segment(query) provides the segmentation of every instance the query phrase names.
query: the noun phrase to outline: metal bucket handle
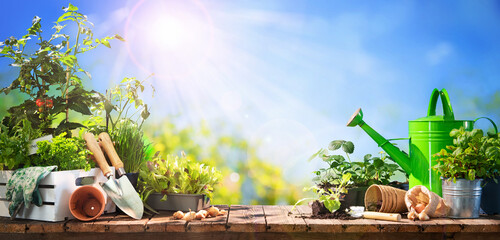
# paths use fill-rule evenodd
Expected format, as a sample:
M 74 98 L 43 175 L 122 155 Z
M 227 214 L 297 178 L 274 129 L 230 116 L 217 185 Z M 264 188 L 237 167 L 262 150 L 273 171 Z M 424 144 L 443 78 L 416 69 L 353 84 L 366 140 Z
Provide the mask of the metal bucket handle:
M 429 103 L 428 112 L 427 116 L 435 116 L 436 114 L 436 107 L 437 101 L 440 95 L 441 95 L 441 99 L 443 107 L 444 116 L 444 120 L 455 120 L 454 115 L 450 100 L 446 90 L 446 89 L 443 88 L 440 92 L 437 88 L 435 88 L 432 93 L 431 98 Z
M 487 117 L 478 117 L 480 118 L 476 118 L 474 121 L 474 125 L 476 122 L 477 121 L 481 119 L 486 119 L 493 125 L 495 132 L 495 134 L 498 134 L 498 130 L 496 125 L 493 120 Z

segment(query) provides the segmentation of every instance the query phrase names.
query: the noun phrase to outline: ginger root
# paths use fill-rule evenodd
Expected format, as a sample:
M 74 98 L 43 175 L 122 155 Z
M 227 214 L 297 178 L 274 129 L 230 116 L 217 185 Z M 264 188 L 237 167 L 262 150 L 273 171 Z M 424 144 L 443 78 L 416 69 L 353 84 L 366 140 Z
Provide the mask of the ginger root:
M 430 219 L 432 217 L 442 217 L 446 215 L 449 210 L 449 206 L 447 206 L 443 199 L 436 194 L 437 193 L 432 192 L 424 186 L 420 185 L 414 187 L 407 192 L 405 196 L 405 203 L 409 211 L 408 215 L 408 219 L 413 220 L 417 219 L 425 221 Z

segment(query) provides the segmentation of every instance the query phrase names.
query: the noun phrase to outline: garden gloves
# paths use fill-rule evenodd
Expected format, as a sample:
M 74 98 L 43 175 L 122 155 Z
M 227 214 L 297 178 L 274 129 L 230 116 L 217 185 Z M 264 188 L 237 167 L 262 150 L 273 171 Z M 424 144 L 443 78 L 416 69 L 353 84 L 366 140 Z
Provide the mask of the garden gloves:
M 38 185 L 41 180 L 46 177 L 49 173 L 57 168 L 57 166 L 50 166 L 46 167 L 31 167 L 27 168 L 19 169 L 14 172 L 12 176 L 9 180 L 6 186 L 7 190 L 6 195 L 7 200 L 10 201 L 9 206 L 9 214 L 13 220 L 17 214 L 24 204 L 26 210 L 30 207 L 31 203 L 35 204 L 37 206 L 41 206 L 43 201 L 39 190 L 38 189 Z

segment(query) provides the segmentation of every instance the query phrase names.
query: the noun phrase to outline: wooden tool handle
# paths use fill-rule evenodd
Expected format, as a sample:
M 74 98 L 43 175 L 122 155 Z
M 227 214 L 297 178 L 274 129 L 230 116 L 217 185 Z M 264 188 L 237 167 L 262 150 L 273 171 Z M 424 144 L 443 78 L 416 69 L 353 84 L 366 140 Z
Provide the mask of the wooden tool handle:
M 104 176 L 108 177 L 107 176 L 111 174 L 111 170 L 100 147 L 93 134 L 91 133 L 84 133 L 84 138 L 86 142 L 87 148 L 93 153 L 94 157 L 94 159 L 102 171 Z
M 396 221 L 396 222 L 401 220 L 401 215 L 398 213 L 390 213 L 372 212 L 364 212 L 363 215 L 364 218 L 371 219 L 383 220 L 392 221 Z
M 116 169 L 123 168 L 124 166 L 123 162 L 120 159 L 109 136 L 106 132 L 103 132 L 99 134 L 99 140 L 101 144 L 102 149 L 103 148 L 112 164 Z

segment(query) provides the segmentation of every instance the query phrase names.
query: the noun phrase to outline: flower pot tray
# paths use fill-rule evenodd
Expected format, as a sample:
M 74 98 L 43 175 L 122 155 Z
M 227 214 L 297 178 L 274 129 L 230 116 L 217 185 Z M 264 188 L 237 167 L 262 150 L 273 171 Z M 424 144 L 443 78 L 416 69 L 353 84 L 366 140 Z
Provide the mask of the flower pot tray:
M 94 168 L 89 171 L 80 170 L 62 171 L 55 171 L 46 176 L 39 184 L 39 189 L 42 196 L 43 202 L 42 206 L 31 205 L 29 209 L 22 208 L 15 218 L 17 218 L 55 222 L 74 218 L 70 212 L 69 205 L 69 200 L 70 196 L 80 185 L 84 185 L 86 181 L 91 185 L 97 187 L 104 194 L 106 201 L 104 212 L 111 213 L 116 211 L 116 206 L 106 194 L 99 185 L 99 182 L 104 182 L 107 180 L 103 175 L 100 169 Z M 0 171 L 0 216 L 6 217 L 10 217 L 8 210 L 9 203 L 6 199 L 6 184 L 14 171 Z
M 187 211 L 191 210 L 194 211 L 198 211 L 209 206 L 210 204 L 209 199 L 205 195 L 201 194 L 167 194 L 167 201 L 161 201 L 164 195 L 159 193 L 153 193 L 148 197 L 147 204 L 156 210 L 182 211 Z

